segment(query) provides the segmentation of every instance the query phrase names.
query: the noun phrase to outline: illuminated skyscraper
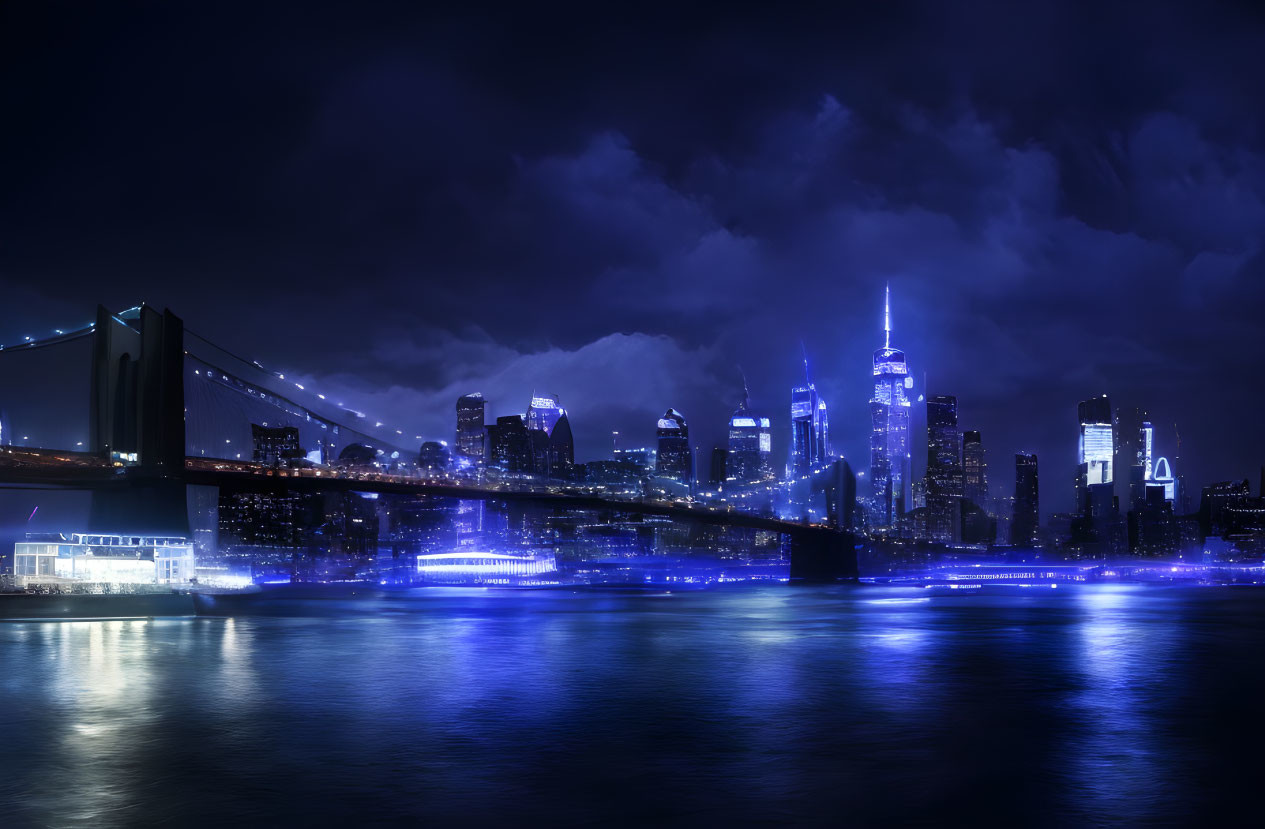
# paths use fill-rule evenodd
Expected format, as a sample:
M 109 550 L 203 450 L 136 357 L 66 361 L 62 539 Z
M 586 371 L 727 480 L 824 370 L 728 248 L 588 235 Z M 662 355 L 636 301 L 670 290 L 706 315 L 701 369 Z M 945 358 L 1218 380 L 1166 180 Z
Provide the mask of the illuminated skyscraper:
M 565 411 L 560 407 L 557 395 L 533 395 L 525 417 L 526 426 L 529 431 L 534 430 L 544 431 L 547 435 L 551 435 L 556 424 Z
M 1015 481 L 1013 519 L 1011 526 L 1011 544 L 1018 546 L 1029 546 L 1036 542 L 1039 522 L 1038 460 L 1036 454 L 1018 453 L 1015 457 Z
M 575 469 L 574 458 L 574 440 L 568 417 L 564 410 L 555 424 L 548 441 L 548 473 L 551 478 L 569 479 L 573 477 Z
M 475 461 L 484 460 L 486 435 L 485 426 L 485 410 L 486 402 L 480 392 L 461 396 L 456 403 L 457 422 L 456 439 L 456 449 L 458 454 Z
M 727 480 L 741 482 L 758 481 L 772 476 L 771 453 L 771 422 L 769 418 L 751 410 L 749 404 L 749 394 L 744 384 L 743 400 L 730 418 L 728 435 Z
M 812 467 L 825 464 L 830 458 L 827 407 L 826 402 L 821 399 L 809 374 L 806 354 L 804 358 L 805 384 L 792 388 L 791 415 L 791 456 L 789 470 L 792 475 L 797 476 L 808 474 Z
M 874 353 L 873 364 L 874 390 L 871 402 L 872 425 L 871 444 L 871 479 L 876 510 L 876 521 L 881 526 L 891 527 L 906 510 L 911 502 L 909 427 L 910 405 L 909 395 L 913 385 L 904 353 L 890 346 L 891 320 L 889 286 L 885 302 L 885 346 Z
M 1115 447 L 1112 410 L 1109 399 L 1104 395 L 1081 402 L 1078 406 L 1079 434 L 1077 489 L 1077 511 L 1083 513 L 1090 508 L 1091 503 L 1104 504 L 1110 502 L 1114 486 L 1113 470 Z M 1094 512 L 1104 512 L 1100 507 Z
M 944 543 L 960 540 L 961 500 L 963 489 L 962 446 L 958 422 L 956 397 L 948 395 L 935 395 L 927 398 L 927 430 L 928 452 L 926 476 L 927 528 L 929 539 Z
M 980 431 L 965 431 L 963 435 L 963 497 L 980 508 L 987 509 L 988 492 L 986 456 Z
M 693 483 L 693 455 L 690 444 L 687 424 L 682 414 L 670 407 L 657 422 L 658 447 L 655 474 L 659 477 L 670 478 L 685 484 Z

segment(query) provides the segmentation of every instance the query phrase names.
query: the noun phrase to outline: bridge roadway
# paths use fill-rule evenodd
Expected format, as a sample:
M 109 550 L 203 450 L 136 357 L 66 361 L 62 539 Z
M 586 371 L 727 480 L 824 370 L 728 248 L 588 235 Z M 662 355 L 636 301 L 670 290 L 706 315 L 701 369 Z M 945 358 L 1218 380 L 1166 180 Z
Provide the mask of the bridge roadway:
M 176 474 L 164 474 L 139 467 L 119 467 L 92 453 L 8 447 L 0 451 L 0 485 L 118 492 L 164 480 L 178 484 L 212 486 L 237 492 L 367 492 L 402 495 L 423 495 L 461 499 L 523 502 L 564 509 L 603 510 L 658 516 L 710 525 L 769 531 L 787 535 L 792 544 L 792 577 L 809 581 L 856 577 L 856 556 L 851 535 L 826 526 L 791 522 L 708 504 L 619 497 L 586 491 L 582 488 L 517 481 L 504 485 L 411 477 L 343 469 L 280 469 L 247 462 L 189 458 Z

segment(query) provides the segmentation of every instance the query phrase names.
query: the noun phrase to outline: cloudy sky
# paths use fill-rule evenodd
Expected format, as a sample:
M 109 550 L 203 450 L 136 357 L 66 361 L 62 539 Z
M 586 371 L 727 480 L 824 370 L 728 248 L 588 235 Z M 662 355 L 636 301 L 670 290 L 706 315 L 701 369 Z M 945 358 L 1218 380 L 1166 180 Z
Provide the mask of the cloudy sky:
M 556 15 L 537 5 L 445 18 L 363 4 L 62 4 L 19 0 L 0 9 L 0 342 L 91 318 L 94 306 L 169 305 L 194 330 L 420 435 L 450 438 L 456 395 L 480 389 L 497 415 L 522 411 L 532 390 L 557 392 L 571 412 L 580 460 L 607 454 L 611 429 L 648 442 L 665 407 L 683 410 L 700 445 L 711 448 L 747 377 L 755 404 L 781 419 L 776 452 L 783 454 L 790 385 L 802 376 L 801 340 L 830 407 L 835 446 L 866 469 L 870 356 L 881 341 L 883 285 L 892 284 L 895 334 L 924 390 L 958 395 L 963 427 L 982 429 L 999 491 L 1010 484 L 1014 450 L 1039 452 L 1044 512 L 1070 507 L 1078 400 L 1100 394 L 1150 410 L 1166 455 L 1178 423 L 1191 482 L 1253 475 L 1264 460 L 1265 292 L 1265 20 L 1248 5 L 1121 3 L 871 3 L 832 13 L 647 10 Z

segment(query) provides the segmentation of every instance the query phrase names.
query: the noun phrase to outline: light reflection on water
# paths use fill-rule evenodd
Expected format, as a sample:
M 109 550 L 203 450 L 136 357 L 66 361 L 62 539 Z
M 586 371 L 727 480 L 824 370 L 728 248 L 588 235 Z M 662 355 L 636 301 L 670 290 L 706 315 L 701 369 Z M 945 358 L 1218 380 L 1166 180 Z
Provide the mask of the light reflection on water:
M 776 587 L 651 595 L 584 593 L 436 593 L 386 601 L 292 602 L 293 617 L 0 624 L 0 683 L 6 715 L 0 738 L 0 795 L 15 825 L 345 823 L 358 825 L 404 821 L 689 824 L 725 821 L 873 822 L 983 820 L 1050 824 L 1208 820 L 1233 814 L 1236 780 L 1245 804 L 1259 771 L 1265 593 L 1250 590 L 1087 587 L 1055 591 L 991 590 L 929 596 L 922 590 L 864 586 L 819 589 Z

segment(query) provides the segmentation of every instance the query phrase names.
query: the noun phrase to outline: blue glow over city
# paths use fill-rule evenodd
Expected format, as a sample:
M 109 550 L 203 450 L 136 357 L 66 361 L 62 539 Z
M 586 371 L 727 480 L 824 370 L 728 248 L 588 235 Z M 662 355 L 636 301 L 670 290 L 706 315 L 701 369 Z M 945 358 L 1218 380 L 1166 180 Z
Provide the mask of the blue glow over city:
M 1256 712 L 1265 632 L 1265 326 L 1265 18 L 1250 5 L 909 3 L 830 8 L 352 8 L 323 3 L 152 7 L 15 3 L 1 10 L 0 146 L 0 689 L 6 826 L 283 825 L 1252 824 L 1265 730 Z

